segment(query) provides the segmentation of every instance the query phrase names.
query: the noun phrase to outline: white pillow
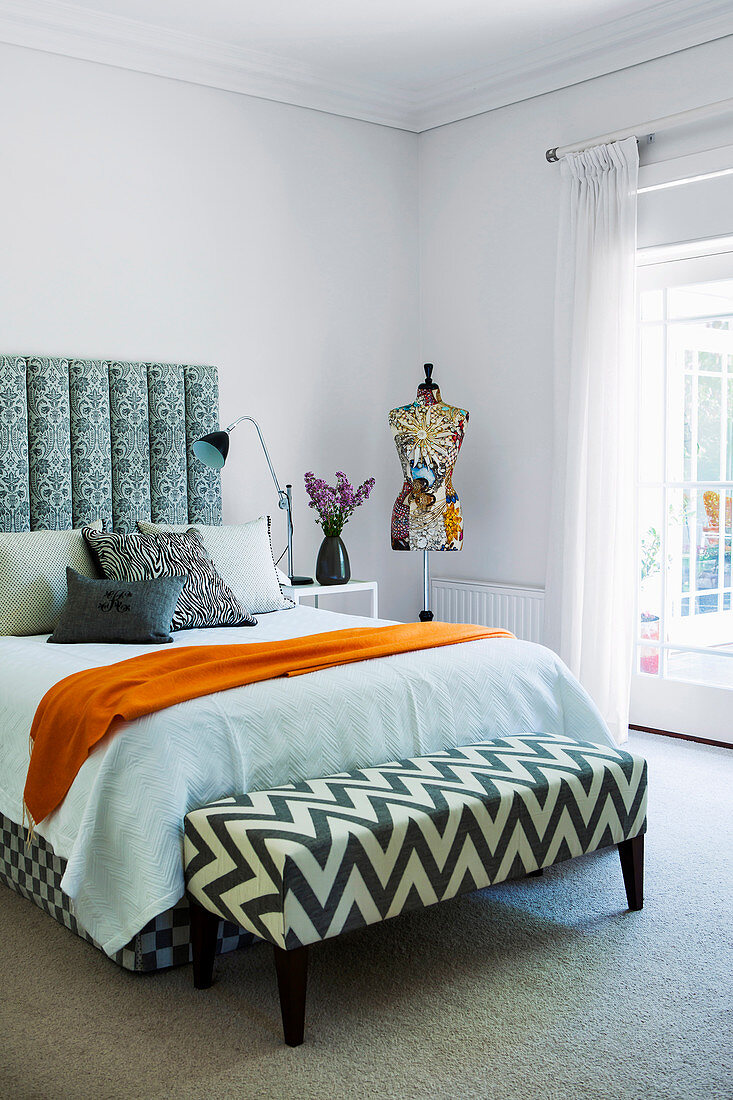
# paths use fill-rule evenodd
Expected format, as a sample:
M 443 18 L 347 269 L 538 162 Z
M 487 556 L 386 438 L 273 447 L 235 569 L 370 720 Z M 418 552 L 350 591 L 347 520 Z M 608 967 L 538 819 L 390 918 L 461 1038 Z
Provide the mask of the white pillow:
M 189 524 L 176 526 L 138 521 L 137 526 L 141 532 L 153 534 L 157 531 L 186 531 L 192 527 L 200 533 L 204 547 L 221 577 L 241 604 L 252 614 L 262 614 L 295 606 L 293 601 L 284 596 L 274 561 L 270 537 L 270 516 L 264 516 L 242 525 L 208 526 Z
M 67 598 L 67 565 L 83 576 L 96 578 L 99 574 L 80 530 L 39 530 L 30 532 L 0 532 L 0 635 L 26 636 L 53 632 Z M 101 520 L 88 525 L 98 532 L 102 530 Z

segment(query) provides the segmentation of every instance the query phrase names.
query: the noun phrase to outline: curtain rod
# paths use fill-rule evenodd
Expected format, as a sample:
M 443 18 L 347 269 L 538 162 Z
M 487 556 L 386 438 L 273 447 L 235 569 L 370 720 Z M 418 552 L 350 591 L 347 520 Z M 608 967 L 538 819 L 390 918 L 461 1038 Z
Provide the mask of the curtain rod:
M 730 110 L 733 111 L 733 99 L 727 99 L 696 108 L 637 124 L 637 125 L 565 146 L 548 149 L 545 155 L 548 162 L 555 163 L 566 154 L 578 152 L 594 146 L 641 135 L 650 134 L 678 125 L 689 123 L 716 116 Z

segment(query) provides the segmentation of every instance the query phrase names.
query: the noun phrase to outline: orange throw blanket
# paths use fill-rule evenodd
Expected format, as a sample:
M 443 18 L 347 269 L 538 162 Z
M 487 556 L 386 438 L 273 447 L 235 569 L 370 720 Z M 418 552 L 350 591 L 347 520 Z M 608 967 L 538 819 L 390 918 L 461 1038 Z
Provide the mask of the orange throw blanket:
M 368 659 L 487 638 L 514 637 L 510 632 L 474 626 L 431 622 L 342 630 L 277 642 L 177 648 L 157 651 L 110 665 L 77 672 L 58 682 L 42 697 L 31 728 L 31 759 L 24 792 L 24 805 L 32 827 L 59 806 L 93 747 L 108 733 L 117 720 L 130 721 L 174 704 L 242 685 L 285 676 L 293 676 Z

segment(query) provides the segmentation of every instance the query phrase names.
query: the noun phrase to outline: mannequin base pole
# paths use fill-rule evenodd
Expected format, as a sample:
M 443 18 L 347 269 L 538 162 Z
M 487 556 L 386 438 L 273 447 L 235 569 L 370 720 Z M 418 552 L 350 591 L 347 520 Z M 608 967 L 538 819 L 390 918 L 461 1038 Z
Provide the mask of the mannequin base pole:
M 429 558 L 429 551 L 423 550 L 423 596 L 424 608 L 420 613 L 419 618 L 421 622 L 425 622 L 432 621 L 434 616 L 430 608 L 430 581 Z

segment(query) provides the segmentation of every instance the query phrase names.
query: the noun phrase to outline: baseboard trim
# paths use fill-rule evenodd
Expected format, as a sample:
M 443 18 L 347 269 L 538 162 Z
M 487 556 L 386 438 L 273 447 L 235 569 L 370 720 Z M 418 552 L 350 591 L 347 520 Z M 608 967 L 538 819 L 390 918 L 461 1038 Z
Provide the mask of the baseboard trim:
M 629 729 L 647 733 L 670 737 L 707 745 L 715 747 L 720 747 L 728 749 L 733 749 L 733 744 L 729 742 L 725 742 L 697 737 L 664 730 L 652 727 L 630 724 Z

